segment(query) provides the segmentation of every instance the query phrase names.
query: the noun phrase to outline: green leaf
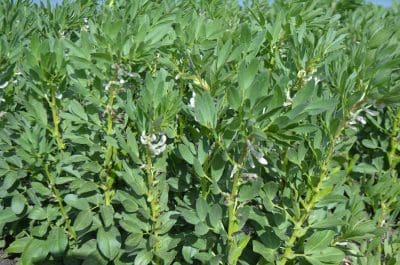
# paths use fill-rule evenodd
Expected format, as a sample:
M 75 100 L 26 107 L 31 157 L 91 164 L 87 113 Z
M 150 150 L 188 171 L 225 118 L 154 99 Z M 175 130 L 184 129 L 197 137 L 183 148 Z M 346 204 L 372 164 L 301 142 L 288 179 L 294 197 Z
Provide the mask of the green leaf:
M 201 221 L 204 221 L 206 219 L 208 211 L 208 205 L 204 198 L 200 197 L 196 200 L 196 211 L 198 216 Z
M 3 180 L 1 188 L 4 190 L 7 190 L 13 186 L 17 179 L 13 174 L 8 174 L 8 176 L 7 174 Z
M 131 187 L 136 194 L 140 196 L 146 194 L 147 192 L 147 187 L 144 181 L 142 176 L 138 173 L 136 169 L 131 169 L 125 161 L 123 161 L 123 167 L 125 171 L 124 173 L 120 174 L 120 176 L 125 182 L 127 184 Z
M 22 237 L 24 238 L 19 238 L 15 240 L 9 245 L 7 249 L 7 253 L 14 253 L 18 254 L 23 252 L 29 242 L 30 242 L 31 238 L 27 237 Z
M 230 38 L 221 48 L 217 50 L 217 57 L 218 55 L 217 62 L 217 67 L 218 69 L 222 67 L 225 63 L 228 57 L 230 52 L 231 52 L 232 45 L 232 41 Z
M 223 173 L 225 168 L 226 162 L 225 162 L 220 154 L 214 156 L 211 162 L 211 176 L 214 182 L 218 182 L 222 176 Z
M 66 249 L 67 249 L 68 243 L 68 238 L 63 228 L 58 227 L 54 227 L 50 232 L 47 241 L 49 245 L 49 250 L 52 255 L 57 256 L 62 256 Z
M 90 208 L 88 201 L 85 199 L 79 198 L 77 195 L 73 194 L 67 194 L 64 198 L 65 203 L 77 209 L 82 210 L 89 210 Z
M 209 93 L 204 92 L 199 95 L 196 95 L 195 100 L 195 104 L 194 115 L 197 122 L 206 127 L 212 129 L 216 127 L 217 123 L 217 107 Z
M 243 251 L 247 245 L 250 240 L 251 237 L 248 235 L 240 235 L 238 239 L 237 238 L 238 244 L 234 247 L 233 251 L 230 252 L 228 258 L 228 263 L 231 264 L 236 264 L 243 252 Z
M 130 152 L 133 160 L 135 161 L 139 158 L 139 154 L 138 147 L 135 135 L 132 133 L 130 129 L 128 129 L 127 134 L 127 144 L 129 149 L 130 147 Z
M 329 264 L 340 264 L 343 260 L 345 256 L 345 255 L 342 251 L 337 248 L 331 247 L 326 247 L 328 248 L 312 251 L 314 252 L 308 252 L 305 257 L 307 261 L 314 265 Z
M 88 227 L 92 224 L 93 219 L 93 215 L 91 211 L 87 210 L 85 211 L 83 211 L 79 212 L 79 213 L 75 219 L 74 222 L 73 226 L 76 231 L 80 231 L 87 228 Z
M 382 45 L 386 44 L 389 38 L 393 35 L 393 31 L 391 30 L 382 28 L 382 29 L 377 30 L 375 33 L 368 42 L 370 48 L 375 48 Z
M 30 98 L 29 103 L 29 110 L 37 119 L 37 120 L 42 127 L 45 128 L 47 127 L 48 121 L 47 111 L 44 107 L 42 103 L 37 100 L 33 98 Z
M 258 181 L 255 182 L 247 183 L 243 185 L 240 187 L 239 196 L 239 200 L 242 201 L 246 201 L 251 200 L 257 196 L 258 196 L 259 192 L 261 188 L 262 183 L 261 183 Z
M 304 246 L 304 252 L 307 253 L 324 249 L 330 246 L 332 241 L 333 241 L 335 234 L 336 233 L 331 230 L 327 230 L 323 231 L 317 231 L 312 234 L 307 240 Z
M 25 197 L 22 195 L 18 193 L 19 194 L 14 195 L 11 202 L 11 207 L 12 211 L 16 214 L 21 214 L 25 208 Z
M 184 160 L 190 164 L 193 164 L 194 162 L 194 157 L 190 150 L 187 146 L 183 144 L 179 144 L 178 147 L 178 153 Z
M 378 172 L 378 170 L 373 166 L 369 164 L 365 163 L 362 162 L 353 167 L 353 171 L 356 172 L 366 174 L 370 174 L 372 175 Z
M 85 121 L 88 121 L 88 118 L 84 108 L 83 107 L 78 101 L 74 100 L 73 100 L 69 103 L 68 107 L 69 111 Z
M 269 248 L 265 246 L 260 242 L 255 240 L 253 240 L 252 243 L 254 252 L 260 254 L 265 260 L 270 262 L 274 262 L 276 258 L 276 249 Z
M 304 112 L 308 112 L 311 115 L 316 115 L 329 110 L 333 110 L 336 106 L 337 104 L 337 100 L 335 99 L 318 99 L 308 103 L 304 110 Z
M 311 100 L 314 93 L 316 89 L 313 83 L 314 82 L 307 82 L 302 89 L 298 91 L 293 99 L 293 105 L 292 103 L 293 108 L 305 104 Z
M 26 246 L 23 252 L 21 257 L 22 263 L 22 265 L 34 265 L 35 263 L 44 261 L 49 252 L 48 248 L 48 244 L 46 241 L 42 240 L 35 239 L 31 239 L 29 243 Z
M 238 110 L 241 106 L 243 102 L 243 95 L 240 90 L 239 87 L 231 87 L 227 93 L 227 96 L 229 104 L 234 110 Z
M 149 251 L 145 250 L 141 250 L 137 255 L 134 262 L 134 265 L 146 265 L 148 264 L 152 261 L 153 257 L 153 253 Z
M 118 254 L 120 250 L 121 246 L 121 237 L 120 233 L 116 227 L 112 227 L 108 229 L 104 229 L 103 227 L 100 227 L 97 233 L 97 245 L 102 254 L 109 260 L 114 260 Z
M 248 89 L 251 85 L 253 82 L 258 70 L 258 64 L 259 66 L 258 60 L 254 59 L 247 65 L 244 63 L 241 65 L 238 78 L 239 86 L 242 92 L 242 99 L 244 95 L 244 91 Z
M 200 222 L 195 225 L 195 229 L 194 233 L 198 236 L 202 236 L 206 234 L 209 230 L 208 226 L 203 222 Z
M 183 246 L 182 251 L 182 253 L 184 260 L 190 264 L 192 264 L 193 263 L 192 258 L 199 253 L 199 250 L 190 246 Z
M 372 140 L 368 139 L 364 139 L 363 138 L 362 143 L 365 147 L 372 149 L 376 149 L 379 148 L 378 145 L 378 143 Z
M 108 206 L 101 206 L 100 209 L 100 213 L 103 223 L 104 227 L 107 228 L 113 224 L 114 216 L 114 210 L 112 206 L 110 205 L 106 205 Z
M 200 222 L 200 220 L 195 211 L 187 209 L 181 208 L 179 211 L 187 223 L 194 224 L 194 225 Z
M 210 222 L 211 225 L 215 228 L 219 226 L 222 218 L 222 209 L 220 205 L 216 204 L 215 204 L 211 206 L 209 210 L 209 215 L 208 215 Z
M 45 209 L 41 207 L 37 206 L 34 206 L 29 212 L 28 217 L 29 219 L 36 220 L 43 220 L 47 218 L 47 213 Z

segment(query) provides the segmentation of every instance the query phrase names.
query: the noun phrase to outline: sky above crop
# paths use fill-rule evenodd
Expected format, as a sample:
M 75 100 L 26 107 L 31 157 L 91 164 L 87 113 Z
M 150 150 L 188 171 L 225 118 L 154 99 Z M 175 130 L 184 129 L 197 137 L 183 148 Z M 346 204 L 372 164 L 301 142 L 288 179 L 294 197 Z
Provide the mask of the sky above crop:
M 390 0 L 370 0 L 370 2 L 371 2 L 382 5 L 386 6 L 390 6 L 392 1 Z M 51 0 L 49 1 L 53 4 L 56 3 L 60 3 L 63 1 L 61 0 Z M 39 3 L 40 1 L 44 1 L 45 3 L 45 0 L 33 0 L 34 3 Z M 242 2 L 242 0 L 239 0 L 239 2 Z

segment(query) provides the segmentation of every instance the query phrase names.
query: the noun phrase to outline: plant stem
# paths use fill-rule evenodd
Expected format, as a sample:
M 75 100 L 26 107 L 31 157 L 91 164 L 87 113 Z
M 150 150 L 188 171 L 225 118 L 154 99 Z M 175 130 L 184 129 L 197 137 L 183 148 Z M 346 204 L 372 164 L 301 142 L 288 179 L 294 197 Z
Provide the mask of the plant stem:
M 52 91 L 51 94 L 51 99 L 50 104 L 52 113 L 53 123 L 53 136 L 55 137 L 57 144 L 59 150 L 63 150 L 65 148 L 65 144 L 63 142 L 60 131 L 59 130 L 60 119 L 58 113 L 57 105 L 57 101 L 55 93 L 55 91 Z
M 236 248 L 236 243 L 234 239 L 234 234 L 237 232 L 238 228 L 236 212 L 237 210 L 237 197 L 239 189 L 240 183 L 241 172 L 241 168 L 247 155 L 248 148 L 247 138 L 246 140 L 240 156 L 237 166 L 238 166 L 237 170 L 233 176 L 233 181 L 231 191 L 229 198 L 228 215 L 228 230 L 227 234 L 228 238 L 228 265 L 234 265 L 238 262 L 235 259 L 231 264 L 229 257 L 231 257 Z
M 54 195 L 58 203 L 61 213 L 65 220 L 67 229 L 70 235 L 75 241 L 77 240 L 77 236 L 75 231 L 71 225 L 71 220 L 68 215 L 64 207 L 62 198 L 61 197 L 60 193 L 56 186 L 54 178 L 53 178 L 48 169 L 48 165 L 46 163 L 45 165 L 45 173 L 46 175 Z
M 113 189 L 114 181 L 114 177 L 111 172 L 112 162 L 113 155 L 115 154 L 115 149 L 109 142 L 106 147 L 105 156 L 104 167 L 106 171 L 107 177 L 106 175 L 105 192 L 105 205 L 110 205 L 112 197 L 114 193 Z M 113 106 L 115 95 L 115 90 L 114 85 L 110 85 L 108 96 L 108 102 L 106 107 L 107 117 L 107 126 L 106 133 L 109 137 L 113 132 Z
M 146 169 L 148 189 L 148 193 L 147 197 L 150 202 L 151 215 L 152 229 L 152 233 L 154 237 L 155 243 L 154 247 L 153 252 L 156 256 L 155 257 L 155 264 L 161 264 L 160 260 L 157 254 L 160 248 L 160 242 L 158 234 L 159 227 L 160 225 L 159 220 L 160 210 L 159 199 L 159 195 L 157 181 L 155 181 L 154 170 L 153 172 L 152 154 L 150 148 L 146 145 Z
M 299 237 L 300 238 L 307 232 L 309 228 L 304 226 L 305 223 L 314 207 L 320 198 L 322 189 L 322 187 L 328 176 L 330 164 L 333 156 L 335 143 L 345 126 L 345 118 L 341 124 L 336 131 L 335 135 L 331 139 L 326 153 L 325 158 L 321 166 L 320 174 L 318 176 L 318 182 L 316 186 L 313 191 L 307 194 L 305 201 L 303 214 L 301 214 L 299 219 L 294 224 L 293 231 L 285 248 L 282 259 L 277 263 L 280 265 L 285 265 L 289 259 L 290 259 L 294 256 L 294 252 L 292 248 Z
M 398 182 L 396 167 L 399 162 L 399 156 L 396 154 L 398 146 L 398 138 L 400 131 L 400 108 L 395 115 L 393 123 L 392 132 L 390 138 L 390 149 L 387 154 L 389 167 L 389 173 L 391 177 L 394 184 Z M 391 212 L 389 208 L 390 202 L 386 201 L 381 201 L 381 212 L 378 219 L 378 227 L 384 227 L 385 223 L 385 217 Z M 377 248 L 377 253 L 378 257 L 381 257 L 383 249 L 383 242 L 380 242 Z M 381 264 L 381 259 L 379 259 L 379 263 Z
M 395 169 L 399 161 L 399 157 L 396 153 L 398 146 L 398 139 L 400 131 L 400 109 L 398 109 L 394 119 L 392 133 L 391 132 L 390 143 L 390 150 L 388 154 L 388 160 L 391 173 L 393 173 L 391 177 L 398 177 L 393 175 L 397 172 L 396 171 Z

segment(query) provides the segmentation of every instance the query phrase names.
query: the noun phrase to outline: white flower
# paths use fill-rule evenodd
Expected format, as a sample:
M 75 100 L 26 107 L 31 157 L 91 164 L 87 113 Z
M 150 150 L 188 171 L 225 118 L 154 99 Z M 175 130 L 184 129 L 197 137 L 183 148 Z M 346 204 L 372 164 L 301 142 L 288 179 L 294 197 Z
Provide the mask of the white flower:
M 314 78 L 314 82 L 316 86 L 319 82 L 323 81 L 319 78 L 320 77 L 315 76 Z
M 385 108 L 386 107 L 385 103 L 381 102 L 382 103 L 375 104 L 375 106 L 376 108 L 381 110 Z
M 364 125 L 367 123 L 365 118 L 364 117 L 359 115 L 360 116 L 356 116 L 355 119 L 360 123 Z
M 109 81 L 105 86 L 105 91 L 108 91 L 112 85 L 119 85 L 120 83 L 116 81 Z
M 166 150 L 166 141 L 167 139 L 165 135 L 161 135 L 161 136 L 158 142 L 157 143 L 157 139 L 156 135 L 153 134 L 149 136 L 144 133 L 146 132 L 142 132 L 140 139 L 140 140 L 143 145 L 147 145 L 152 153 L 157 156 Z
M 371 116 L 378 116 L 379 114 L 379 112 L 374 110 L 368 109 L 373 105 L 367 105 L 354 112 L 355 113 L 351 112 L 350 115 L 350 119 L 347 123 L 348 127 L 354 130 L 358 130 L 357 129 L 354 125 L 360 124 L 364 125 L 367 124 L 367 120 L 366 120 L 365 116 L 361 115 L 363 112 Z M 365 96 L 364 94 L 362 98 Z
M 127 72 L 126 75 L 132 78 L 140 78 L 140 75 L 136 73 L 132 72 Z
M 303 70 L 299 70 L 297 74 L 297 78 L 300 79 L 301 79 L 305 78 L 307 74 L 305 70 L 301 69 Z
M 234 178 L 233 177 L 238 170 L 238 166 L 235 164 L 231 172 L 230 177 L 230 178 Z
M 377 111 L 372 110 L 368 109 L 365 109 L 365 112 L 371 116 L 378 116 L 379 114 L 379 112 Z
M 251 155 L 249 157 L 249 161 L 250 167 L 254 169 L 255 167 L 254 161 Z
M 286 100 L 283 104 L 284 107 L 288 107 L 288 106 L 292 105 L 293 100 L 290 95 L 290 91 L 291 90 L 287 89 L 286 94 Z
M 0 89 L 3 89 L 7 87 L 9 83 L 7 80 L 6 82 L 0 85 Z
M 61 100 L 63 97 L 64 96 L 60 93 L 55 96 L 57 98 L 55 99 Z
M 243 173 L 242 176 L 243 179 L 247 181 L 254 181 L 258 179 L 258 175 L 255 173 Z
M 305 77 L 304 81 L 307 82 L 311 81 L 313 78 L 313 76 L 311 75 L 309 75 Z
M 1 118 L 7 114 L 7 112 L 1 111 L 0 112 L 0 118 Z
M 254 146 L 253 146 L 249 140 L 247 142 L 251 155 L 255 157 L 258 162 L 263 165 L 267 165 L 268 163 L 268 162 L 265 158 L 263 153 L 259 151 L 256 150 Z
M 117 65 L 118 69 L 117 74 L 119 79 L 121 79 L 125 73 L 125 71 Z
M 192 95 L 192 97 L 190 98 L 188 106 L 193 109 L 195 108 L 195 100 L 196 94 L 193 90 Z

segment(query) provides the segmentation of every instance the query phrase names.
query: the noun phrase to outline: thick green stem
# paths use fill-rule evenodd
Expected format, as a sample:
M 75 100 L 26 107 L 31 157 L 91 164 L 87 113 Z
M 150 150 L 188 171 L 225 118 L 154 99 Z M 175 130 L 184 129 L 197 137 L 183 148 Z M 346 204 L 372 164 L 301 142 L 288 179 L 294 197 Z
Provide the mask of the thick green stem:
M 400 131 L 400 109 L 399 109 L 396 114 L 394 119 L 392 133 L 391 132 L 390 145 L 390 150 L 388 154 L 388 159 L 390 170 L 392 174 L 392 177 L 396 177 L 393 175 L 396 174 L 396 170 L 394 170 L 399 162 L 399 157 L 396 152 L 397 152 L 399 141 L 398 139 Z
M 309 228 L 304 226 L 317 202 L 318 202 L 321 196 L 322 191 L 322 187 L 329 175 L 329 169 L 331 161 L 333 156 L 334 150 L 334 145 L 341 133 L 344 128 L 345 124 L 344 119 L 341 124 L 338 128 L 333 138 L 332 137 L 326 153 L 324 161 L 322 163 L 317 185 L 313 189 L 313 191 L 307 194 L 304 205 L 304 210 L 300 217 L 294 224 L 293 231 L 286 245 L 283 255 L 281 259 L 278 263 L 280 265 L 285 265 L 289 259 L 291 259 L 294 255 L 293 247 L 296 241 L 301 237 L 307 232 Z
M 59 208 L 64 219 L 65 219 L 66 227 L 70 235 L 75 241 L 77 240 L 77 236 L 75 231 L 71 225 L 71 220 L 64 207 L 62 198 L 61 197 L 60 193 L 56 186 L 54 178 L 53 178 L 48 169 L 48 165 L 46 163 L 45 168 L 45 173 L 54 195 L 58 203 L 59 207 Z
M 112 163 L 112 159 L 115 153 L 115 148 L 108 142 L 105 153 L 105 159 L 103 167 L 106 171 L 106 175 L 105 192 L 104 197 L 105 195 L 105 205 L 110 205 L 112 197 L 114 193 L 113 187 L 114 183 L 114 176 L 111 172 Z M 108 102 L 106 107 L 107 117 L 107 126 L 106 133 L 109 137 L 113 132 L 113 107 L 115 95 L 115 90 L 114 85 L 110 85 L 108 97 Z
M 396 114 L 394 118 L 391 136 L 390 137 L 390 149 L 387 154 L 389 167 L 389 171 L 390 175 L 395 184 L 398 180 L 396 168 L 399 162 L 399 157 L 397 153 L 399 142 L 398 138 L 400 131 L 400 108 Z M 387 215 L 391 212 L 389 208 L 390 202 L 386 201 L 381 201 L 381 212 L 378 219 L 378 226 L 382 228 L 385 224 L 384 221 Z M 379 258 L 383 251 L 383 241 L 378 246 L 377 254 Z
M 158 184 L 157 186 L 158 181 L 156 181 L 153 169 L 152 157 L 152 153 L 149 147 L 146 145 L 146 171 L 147 177 L 148 193 L 147 197 L 150 204 L 151 216 L 152 230 L 151 232 L 154 238 L 155 242 L 153 252 L 155 255 L 155 261 L 154 259 L 155 264 L 161 264 L 159 257 L 157 255 L 159 251 L 161 242 L 160 241 L 158 232 L 160 227 L 159 217 L 160 213 L 159 197 Z
M 228 239 L 228 265 L 234 265 L 237 263 L 237 259 L 230 260 L 230 257 L 233 256 L 233 253 L 236 249 L 236 242 L 234 238 L 234 234 L 238 231 L 238 226 L 236 213 L 237 211 L 237 197 L 240 185 L 241 169 L 248 152 L 248 145 L 246 140 L 239 159 L 236 170 L 233 175 L 233 181 L 231 191 L 229 198 L 228 213 L 228 233 L 227 231 Z
M 57 105 L 57 101 L 56 96 L 54 91 L 52 91 L 51 95 L 51 99 L 50 104 L 52 113 L 53 123 L 53 136 L 55 137 L 57 144 L 59 150 L 63 150 L 65 148 L 65 144 L 63 142 L 60 131 L 59 130 L 60 119 L 58 113 Z

